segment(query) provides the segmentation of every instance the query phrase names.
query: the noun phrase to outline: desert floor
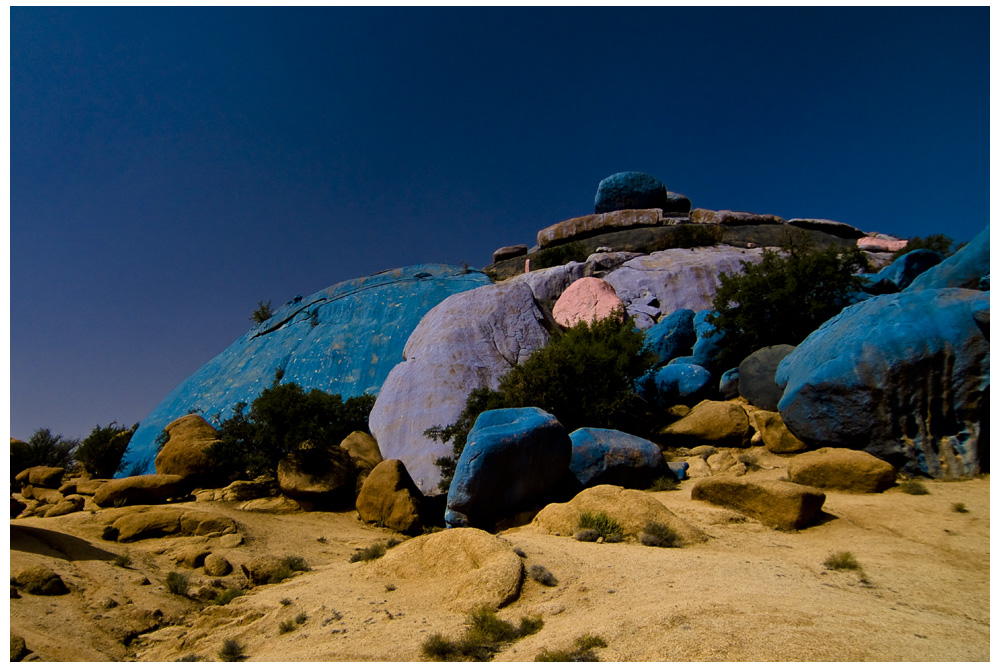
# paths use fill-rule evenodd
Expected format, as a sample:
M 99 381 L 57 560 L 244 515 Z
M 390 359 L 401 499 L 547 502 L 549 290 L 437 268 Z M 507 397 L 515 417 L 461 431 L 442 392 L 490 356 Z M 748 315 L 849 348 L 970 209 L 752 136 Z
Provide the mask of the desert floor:
M 499 652 L 494 661 L 531 661 L 543 649 L 567 649 L 583 633 L 597 634 L 609 644 L 596 652 L 602 661 L 987 661 L 990 647 L 989 476 L 967 482 L 926 482 L 930 495 L 913 496 L 894 489 L 875 495 L 829 492 L 820 523 L 799 532 L 778 532 L 735 512 L 690 499 L 691 480 L 675 491 L 651 493 L 671 511 L 711 536 L 706 543 L 675 549 L 647 547 L 637 543 L 595 544 L 547 534 L 529 525 L 507 530 L 499 535 L 526 554 L 525 565 L 543 564 L 559 581 L 549 588 L 526 578 L 519 599 L 500 611 L 500 617 L 516 622 L 523 615 L 541 615 L 545 627 Z M 26 595 L 11 600 L 10 631 L 25 637 L 31 660 L 116 660 L 171 661 L 182 657 L 215 660 L 226 638 L 241 641 L 248 661 L 421 661 L 421 645 L 433 632 L 456 638 L 464 629 L 465 614 L 444 608 L 426 588 L 403 581 L 388 583 L 356 577 L 361 564 L 347 562 L 354 550 L 394 535 L 362 523 L 354 511 L 277 514 L 239 510 L 238 504 L 188 502 L 180 505 L 226 514 L 237 522 L 242 543 L 233 547 L 234 537 L 172 537 L 122 544 L 101 540 L 102 528 L 124 509 L 86 511 L 50 519 L 11 520 L 10 573 L 34 563 L 50 566 L 65 579 L 71 594 L 53 597 Z M 168 571 L 189 573 L 193 592 L 214 580 L 199 570 L 179 568 L 174 557 L 194 546 L 207 547 L 237 565 L 260 553 L 303 556 L 312 569 L 279 584 L 256 587 L 226 606 L 211 606 L 169 593 L 164 584 Z M 840 550 L 853 552 L 864 572 L 825 570 L 824 559 Z M 282 634 L 279 624 L 305 613 L 307 621 Z M 129 567 L 115 566 L 111 560 L 126 552 L 132 561 Z M 969 512 L 954 511 L 960 502 Z M 235 584 L 239 575 L 222 579 Z

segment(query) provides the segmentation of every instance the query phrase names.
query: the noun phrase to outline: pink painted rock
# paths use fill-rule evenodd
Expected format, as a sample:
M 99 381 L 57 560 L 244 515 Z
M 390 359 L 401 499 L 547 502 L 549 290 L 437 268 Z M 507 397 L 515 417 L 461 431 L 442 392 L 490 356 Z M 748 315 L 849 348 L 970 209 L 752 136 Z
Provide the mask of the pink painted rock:
M 572 283 L 562 294 L 556 302 L 553 309 L 553 315 L 557 323 L 565 327 L 569 327 L 581 321 L 589 322 L 606 318 L 617 310 L 624 311 L 624 307 L 613 286 L 602 279 L 594 277 L 583 277 Z
M 875 251 L 894 252 L 903 248 L 908 244 L 908 240 L 887 239 L 878 237 L 866 236 L 858 240 L 857 245 L 866 251 Z

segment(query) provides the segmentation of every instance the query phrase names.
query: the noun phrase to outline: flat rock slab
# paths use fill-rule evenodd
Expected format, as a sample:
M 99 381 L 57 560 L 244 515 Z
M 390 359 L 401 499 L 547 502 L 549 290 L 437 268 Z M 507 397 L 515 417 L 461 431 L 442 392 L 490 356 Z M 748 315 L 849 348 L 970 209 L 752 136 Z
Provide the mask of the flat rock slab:
M 422 600 L 459 612 L 469 611 L 484 606 L 499 608 L 513 601 L 519 596 L 523 579 L 523 564 L 508 541 L 474 528 L 455 528 L 411 539 L 389 550 L 384 557 L 359 566 L 353 576 L 367 580 L 379 580 L 412 592 L 419 592 Z
M 105 507 L 116 505 L 130 505 L 164 503 L 179 492 L 184 481 L 183 477 L 175 475 L 154 475 L 135 476 L 112 480 L 104 484 L 94 493 L 93 500 L 98 506 Z
M 826 498 L 824 493 L 814 488 L 793 483 L 780 481 L 750 481 L 730 477 L 715 476 L 698 480 L 692 489 L 692 498 L 739 511 L 756 519 L 766 526 L 781 530 L 794 530 L 803 528 L 812 523 L 819 513 Z
M 236 523 L 226 516 L 207 512 L 166 507 L 158 508 L 138 508 L 118 517 L 111 525 L 117 532 L 117 542 L 127 542 L 175 534 L 204 536 L 212 533 L 229 534 L 236 532 Z
M 849 449 L 831 448 L 822 448 L 816 451 L 800 454 L 790 459 L 788 466 L 789 477 L 792 482 L 819 488 L 843 490 L 862 493 L 878 493 L 895 485 L 896 471 L 890 464 L 866 452 Z
M 589 215 L 566 220 L 548 227 L 537 233 L 537 245 L 543 249 L 561 243 L 565 243 L 583 237 L 591 236 L 613 230 L 620 230 L 634 227 L 659 225 L 664 216 L 662 208 L 628 209 Z
M 715 211 L 701 208 L 690 211 L 690 218 L 692 223 L 702 224 L 727 225 L 783 225 L 787 222 L 779 216 L 768 214 L 759 214 L 750 212 L 726 210 Z
M 866 233 L 855 227 L 848 224 L 827 219 L 794 218 L 787 221 L 788 225 L 809 230 L 821 231 L 830 234 L 846 239 L 858 240 L 866 237 Z
M 598 485 L 581 492 L 568 502 L 549 504 L 538 513 L 530 526 L 548 533 L 571 537 L 577 532 L 581 514 L 603 512 L 622 524 L 624 538 L 638 538 L 649 523 L 659 523 L 669 527 L 680 536 L 683 545 L 690 545 L 708 540 L 702 531 L 678 517 L 649 493 L 610 485 Z

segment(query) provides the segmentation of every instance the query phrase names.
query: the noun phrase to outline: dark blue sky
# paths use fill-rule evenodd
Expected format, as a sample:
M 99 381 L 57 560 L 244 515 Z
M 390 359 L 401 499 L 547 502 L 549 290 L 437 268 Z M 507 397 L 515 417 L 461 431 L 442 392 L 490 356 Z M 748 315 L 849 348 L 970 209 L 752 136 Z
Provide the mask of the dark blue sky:
M 81 438 L 97 423 L 139 421 L 176 385 L 245 332 L 258 299 L 278 304 L 347 279 L 423 261 L 485 266 L 498 246 L 533 242 L 538 229 L 591 211 L 598 181 L 613 172 L 637 169 L 654 175 L 698 206 L 840 220 L 864 229 L 909 236 L 943 232 L 964 242 L 989 223 L 989 8 L 403 9 L 394 8 L 97 9 L 13 7 L 11 14 L 10 199 L 11 436 L 27 438 L 38 426 Z

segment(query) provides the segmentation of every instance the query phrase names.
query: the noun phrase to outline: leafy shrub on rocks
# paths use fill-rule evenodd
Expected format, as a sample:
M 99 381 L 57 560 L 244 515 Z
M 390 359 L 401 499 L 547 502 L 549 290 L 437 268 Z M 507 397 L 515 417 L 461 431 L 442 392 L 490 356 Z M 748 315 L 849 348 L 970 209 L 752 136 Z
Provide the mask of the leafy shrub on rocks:
M 183 596 L 187 596 L 189 588 L 189 580 L 186 574 L 171 571 L 167 574 L 166 581 L 167 590 L 172 594 Z
M 597 635 L 586 634 L 577 638 L 572 649 L 568 650 L 550 651 L 543 649 L 535 658 L 535 662 L 595 662 L 600 660 L 592 649 L 608 647 L 606 641 Z
M 259 301 L 256 309 L 251 314 L 250 320 L 259 325 L 270 319 L 274 314 L 271 305 L 270 299 L 268 302 Z
M 230 587 L 225 589 L 220 593 L 217 596 L 212 602 L 213 605 L 220 606 L 227 606 L 232 600 L 245 594 L 245 590 Z
M 79 443 L 77 439 L 67 439 L 60 435 L 53 435 L 49 428 L 39 428 L 32 435 L 27 442 L 11 441 L 11 467 L 10 478 L 12 482 L 15 476 L 25 469 L 37 466 L 62 467 L 68 469 L 74 464 L 73 453 Z
M 579 242 L 570 242 L 540 250 L 531 259 L 531 268 L 535 270 L 545 268 L 565 265 L 572 261 L 581 262 L 585 261 L 590 254 L 585 245 Z
M 376 542 L 367 547 L 355 550 L 348 560 L 351 563 L 362 561 L 371 561 L 384 556 L 387 551 L 386 543 Z
M 600 538 L 607 543 L 612 543 L 621 541 L 624 529 L 620 522 L 602 511 L 597 513 L 587 512 L 581 513 L 578 526 L 579 530 L 574 537 L 581 541 L 595 541 Z
M 484 411 L 505 408 L 536 407 L 554 415 L 569 432 L 581 427 L 620 428 L 633 434 L 643 431 L 647 421 L 646 405 L 636 391 L 636 380 L 645 375 L 656 361 L 655 354 L 645 349 L 645 336 L 620 311 L 607 318 L 590 323 L 581 322 L 563 331 L 557 331 L 546 345 L 532 353 L 528 359 L 501 377 L 497 390 L 482 388 L 473 390 L 467 398 L 465 406 L 455 423 L 444 427 L 436 426 L 424 432 L 428 437 L 453 445 L 453 455 L 435 460 L 442 473 L 441 492 L 447 491 L 468 436 L 479 415 Z
M 779 344 L 798 345 L 811 333 L 850 304 L 862 287 L 862 280 L 856 274 L 868 269 L 868 259 L 857 246 L 843 248 L 832 246 L 818 251 L 805 236 L 788 238 L 781 252 L 766 248 L 759 262 L 743 261 L 741 273 L 720 273 L 720 284 L 713 301 L 714 313 L 707 319 L 717 330 L 723 331 L 721 368 L 736 366 L 749 354 L 763 347 Z
M 242 660 L 245 656 L 244 652 L 244 647 L 235 639 L 226 639 L 218 654 L 220 659 L 225 662 L 234 662 Z
M 824 565 L 827 569 L 836 570 L 860 570 L 861 568 L 855 557 L 851 552 L 844 551 L 832 554 L 824 561 Z
M 456 641 L 452 641 L 440 634 L 435 634 L 428 638 L 422 646 L 422 653 L 428 658 L 434 661 L 489 661 L 503 646 L 535 633 L 544 626 L 540 617 L 522 617 L 518 626 L 503 620 L 489 607 L 482 607 L 471 612 L 467 620 L 468 630 Z
M 93 478 L 110 478 L 122 471 L 128 466 L 128 462 L 122 462 L 122 458 L 126 450 L 132 435 L 138 427 L 138 422 L 130 427 L 119 426 L 115 421 L 106 426 L 97 425 L 74 451 L 74 457 Z
M 322 448 L 338 444 L 353 431 L 368 431 L 368 417 L 374 404 L 374 395 L 364 395 L 343 400 L 340 395 L 327 393 L 317 389 L 305 391 L 295 383 L 280 384 L 280 369 L 272 385 L 264 390 L 249 406 L 242 402 L 235 405 L 232 416 L 220 424 L 218 439 L 206 450 L 220 477 L 235 480 L 240 478 L 251 479 L 261 475 L 274 475 L 280 460 L 286 455 L 309 447 Z
M 673 529 L 666 525 L 661 523 L 651 522 L 646 525 L 643 531 L 640 535 L 640 543 L 647 546 L 660 547 L 677 547 L 681 546 L 681 538 Z
M 954 245 L 954 240 L 943 234 L 933 234 L 924 238 L 918 237 L 914 237 L 909 239 L 906 246 L 893 254 L 892 259 L 894 261 L 906 254 L 919 249 L 927 249 L 940 253 L 945 256 L 950 256 L 957 250 Z

